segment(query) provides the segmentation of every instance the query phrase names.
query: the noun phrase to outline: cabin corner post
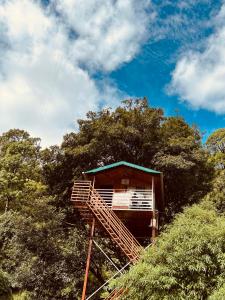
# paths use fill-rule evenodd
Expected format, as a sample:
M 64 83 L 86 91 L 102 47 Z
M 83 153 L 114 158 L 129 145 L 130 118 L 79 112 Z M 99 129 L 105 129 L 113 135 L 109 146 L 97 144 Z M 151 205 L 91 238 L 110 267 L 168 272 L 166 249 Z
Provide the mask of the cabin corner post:
M 157 220 L 158 216 L 156 212 L 155 195 L 155 185 L 154 176 L 152 176 L 152 228 L 151 241 L 153 245 L 154 243 L 158 233 L 157 230 Z
M 161 190 L 161 195 L 163 206 L 165 206 L 165 202 L 164 187 L 164 177 L 162 172 L 160 175 Z
M 151 240 L 152 244 L 155 244 L 155 241 L 158 234 L 157 224 L 158 222 L 158 213 L 157 215 L 156 211 L 153 211 L 152 222 L 152 233 Z
M 82 176 L 84 180 L 87 180 L 88 179 L 86 174 L 84 173 L 86 172 L 82 172 Z
M 86 292 L 88 279 L 89 269 L 90 267 L 91 253 L 93 241 L 95 226 L 95 218 L 93 218 L 92 223 L 92 224 L 90 232 L 89 242 L 88 253 L 86 263 L 86 267 L 84 280 L 83 287 L 82 296 L 81 300 L 85 300 L 86 296 Z

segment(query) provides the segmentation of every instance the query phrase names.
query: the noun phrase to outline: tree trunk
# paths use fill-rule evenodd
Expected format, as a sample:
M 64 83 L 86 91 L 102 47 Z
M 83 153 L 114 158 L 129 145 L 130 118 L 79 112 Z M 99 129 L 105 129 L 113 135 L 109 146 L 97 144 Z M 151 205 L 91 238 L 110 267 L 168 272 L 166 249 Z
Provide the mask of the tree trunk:
M 5 214 L 8 210 L 9 202 L 8 196 L 6 201 L 5 208 Z

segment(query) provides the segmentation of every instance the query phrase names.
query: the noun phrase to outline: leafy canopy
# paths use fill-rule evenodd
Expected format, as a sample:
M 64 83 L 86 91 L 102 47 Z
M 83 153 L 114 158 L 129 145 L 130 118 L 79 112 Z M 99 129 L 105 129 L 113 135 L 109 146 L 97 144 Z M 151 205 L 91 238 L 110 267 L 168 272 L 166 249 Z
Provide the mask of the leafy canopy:
M 43 192 L 44 188 L 42 181 L 41 169 L 40 154 L 40 139 L 30 137 L 28 133 L 22 130 L 16 129 L 12 129 L 0 136 L 0 211 L 5 209 L 7 211 L 12 205 L 15 209 L 17 205 L 21 205 L 26 198 L 31 192 Z
M 69 193 L 74 179 L 80 177 L 82 171 L 122 160 L 138 164 L 164 172 L 166 202 L 169 216 L 173 215 L 181 210 L 184 205 L 194 203 L 209 190 L 209 184 L 213 171 L 212 167 L 208 163 L 208 153 L 203 148 L 201 144 L 201 136 L 196 127 L 190 126 L 180 117 L 172 117 L 166 118 L 161 109 L 149 107 L 147 99 L 128 99 L 114 110 L 108 109 L 104 109 L 99 112 L 89 112 L 86 119 L 79 120 L 79 130 L 65 135 L 61 148 L 52 148 L 45 154 L 49 162 L 44 167 L 47 183 L 51 186 L 51 190 L 62 195 L 64 200 L 69 198 Z M 50 157 L 59 157 L 57 164 Z
M 212 161 L 216 168 L 217 169 L 225 169 L 225 128 L 221 128 L 212 133 L 207 140 L 206 145 L 211 154 L 210 160 Z
M 32 138 L 29 134 L 21 130 L 11 130 L 0 136 L 1 150 L 0 156 L 1 172 L 0 180 L 1 184 L 0 195 L 0 255 L 1 267 L 8 276 L 10 280 L 9 284 L 14 291 L 24 291 L 28 299 L 44 300 L 51 299 L 79 299 L 83 281 L 83 275 L 85 267 L 87 232 L 69 205 L 64 209 L 60 208 L 57 201 L 61 195 L 56 196 L 46 184 L 45 175 L 52 167 L 60 163 L 60 155 L 50 155 L 50 153 L 58 153 L 58 147 L 53 147 L 48 150 L 40 151 L 39 139 Z M 105 263 L 105 258 L 95 252 L 93 258 L 97 263 L 91 265 L 92 281 L 90 289 L 104 282 L 104 271 L 111 270 Z M 109 252 L 112 247 L 105 242 L 106 246 Z
M 0 270 L 0 299 L 3 300 L 12 300 L 12 292 L 11 292 L 9 280 L 7 279 L 4 273 Z
M 176 216 L 175 220 L 160 237 L 154 247 L 149 248 L 144 255 L 143 259 L 135 266 L 123 277 L 116 282 L 117 287 L 121 286 L 125 288 L 127 292 L 123 298 L 126 299 L 140 299 L 144 300 L 171 299 L 206 299 L 219 287 L 223 284 L 225 277 L 225 247 L 224 243 L 225 237 L 225 218 L 217 215 L 211 204 L 205 205 L 194 205 L 190 208 L 186 209 L 184 213 Z
M 211 154 L 202 146 L 200 133 L 195 126 L 190 126 L 179 116 L 165 117 L 162 110 L 150 107 L 146 99 L 125 100 L 117 109 L 103 109 L 98 112 L 89 112 L 86 119 L 79 120 L 79 130 L 66 135 L 61 146 L 53 146 L 44 150 L 40 150 L 40 139 L 31 137 L 27 132 L 17 129 L 10 130 L 0 136 L 0 259 L 2 269 L 8 274 L 13 290 L 27 291 L 28 299 L 79 299 L 82 286 L 85 263 L 85 249 L 86 230 L 82 226 L 78 215 L 74 213 L 69 203 L 71 188 L 74 179 L 79 177 L 82 171 L 121 160 L 125 160 L 164 172 L 164 179 L 168 221 L 185 206 L 198 202 L 211 189 L 211 180 L 214 174 L 214 168 L 209 159 Z M 203 204 L 187 209 L 184 214 L 179 215 L 158 240 L 156 247 L 149 250 L 140 262 L 121 280 L 121 284 L 129 287 L 127 297 L 131 299 L 168 299 L 169 295 L 177 299 L 203 299 L 214 293 L 221 293 L 224 276 L 224 249 L 222 243 L 224 239 L 224 175 L 223 171 L 213 180 L 213 188 L 205 199 Z M 105 263 L 103 255 L 93 250 L 93 260 L 91 264 L 91 283 L 88 288 L 92 290 L 103 283 L 106 274 L 110 274 L 111 268 Z M 111 255 L 116 248 L 106 239 L 102 240 L 96 237 L 107 254 Z M 120 256 L 120 252 L 116 250 L 114 260 Z

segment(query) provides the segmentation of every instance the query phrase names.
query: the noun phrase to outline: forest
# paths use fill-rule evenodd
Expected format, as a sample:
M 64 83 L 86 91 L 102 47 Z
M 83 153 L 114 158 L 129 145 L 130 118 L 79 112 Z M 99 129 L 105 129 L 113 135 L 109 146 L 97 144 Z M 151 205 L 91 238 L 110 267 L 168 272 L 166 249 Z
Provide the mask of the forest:
M 178 114 L 174 116 L 165 116 L 162 109 L 149 106 L 147 98 L 124 100 L 116 109 L 104 108 L 97 112 L 88 112 L 86 118 L 78 120 L 77 129 L 65 135 L 61 144 L 42 149 L 40 138 L 32 136 L 22 129 L 12 129 L 0 135 L 0 300 L 7 300 L 55 300 L 61 299 L 70 300 L 81 299 L 81 295 L 86 259 L 87 241 L 89 232 L 70 202 L 71 190 L 75 179 L 79 179 L 83 171 L 119 161 L 126 161 L 163 172 L 166 209 L 160 220 L 160 233 L 154 246 L 147 249 L 143 254 L 140 261 L 98 293 L 92 299 L 104 299 L 113 287 L 125 288 L 126 292 L 120 299 L 136 300 L 207 299 L 214 300 L 225 299 L 225 140 L 225 128 L 216 129 L 203 144 L 203 135 L 196 124 L 190 125 Z M 88 289 L 88 295 L 103 284 L 115 271 L 99 250 L 95 248 L 92 256 Z M 112 259 L 119 268 L 127 262 L 116 246 L 108 239 L 96 233 L 97 242 Z

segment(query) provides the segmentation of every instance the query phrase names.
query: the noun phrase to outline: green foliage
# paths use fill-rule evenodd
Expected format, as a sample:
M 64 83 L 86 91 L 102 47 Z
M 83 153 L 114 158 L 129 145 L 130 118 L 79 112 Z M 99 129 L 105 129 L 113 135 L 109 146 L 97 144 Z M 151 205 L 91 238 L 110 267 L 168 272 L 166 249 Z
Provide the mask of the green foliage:
M 217 215 L 215 211 L 200 205 L 194 205 L 190 208 L 186 209 L 184 213 L 176 216 L 175 220 L 160 237 L 155 245 L 147 250 L 142 260 L 136 265 L 123 277 L 116 282 L 116 285 L 123 286 L 128 291 L 123 299 L 155 299 L 153 300 L 162 299 L 207 299 L 218 285 L 224 282 L 225 276 L 225 246 L 224 242 L 225 236 L 225 218 Z
M 3 300 L 12 300 L 12 295 L 9 281 L 8 280 L 5 275 L 4 275 L 2 271 L 0 271 L 0 299 Z
M 214 172 L 211 165 L 207 163 L 208 155 L 201 145 L 201 137 L 199 131 L 194 127 L 190 127 L 181 117 L 169 117 L 162 123 L 161 130 L 161 147 L 154 157 L 154 165 L 160 170 L 164 172 L 165 194 L 166 196 L 167 208 L 171 216 L 180 211 L 183 206 L 197 202 L 209 191 L 211 178 Z
M 219 287 L 219 288 L 215 290 L 209 298 L 209 300 L 224 300 L 225 294 L 225 284 L 223 284 L 223 285 Z
M 212 183 L 212 188 L 210 192 L 208 193 L 204 199 L 204 202 L 207 206 L 207 204 L 211 204 L 217 211 L 218 213 L 224 215 L 225 217 L 225 183 L 224 185 L 225 179 L 225 170 L 220 170 L 222 171 L 217 171 L 216 175 Z
M 220 152 L 225 153 L 225 128 L 221 128 L 212 133 L 209 137 L 206 143 L 206 144 L 209 148 L 211 152 Z
M 29 300 L 29 297 L 27 292 L 20 292 L 18 293 L 19 292 L 13 294 L 13 300 Z
M 45 182 L 48 187 L 49 191 L 52 195 L 59 195 L 63 189 L 68 189 L 70 188 L 65 185 L 65 182 L 68 182 L 68 173 L 70 176 L 71 170 L 70 172 L 70 167 L 66 169 L 62 168 L 62 164 L 63 165 L 65 161 L 65 156 L 64 158 L 63 151 L 57 146 L 52 146 L 50 147 L 45 149 L 41 151 L 41 155 L 43 170 L 43 178 Z M 65 201 L 65 204 L 68 208 L 68 201 Z M 69 200 L 65 198 L 64 200 Z
M 85 254 L 85 245 L 83 242 L 85 231 L 67 225 L 67 216 L 55 206 L 55 199 L 47 194 L 47 189 L 44 184 L 43 171 L 43 161 L 38 139 L 30 137 L 29 134 L 21 130 L 11 130 L 0 137 L 0 202 L 3 213 L 0 216 L 0 255 L 1 267 L 9 275 L 13 290 L 25 290 L 29 292 L 30 299 L 76 299 L 80 293 L 82 282 Z
M 0 179 L 1 184 L 0 199 L 2 214 L 0 214 L 0 259 L 3 270 L 9 274 L 13 290 L 23 290 L 28 292 L 27 299 L 79 299 L 80 291 L 82 286 L 86 255 L 86 237 L 87 233 L 69 204 L 69 197 L 66 203 L 67 207 L 63 211 L 58 204 L 60 197 L 49 196 L 56 191 L 51 191 L 51 185 L 46 186 L 45 176 L 52 167 L 60 163 L 60 157 L 57 146 L 40 152 L 39 139 L 31 138 L 27 132 L 19 130 L 11 130 L 0 137 L 1 148 L 0 157 L 1 170 Z M 91 271 L 93 275 L 93 282 L 91 288 L 104 281 L 102 270 L 106 265 L 102 257 L 94 253 L 94 259 L 99 262 L 91 265 Z M 111 245 L 104 243 L 110 252 Z
M 82 233 L 77 229 L 72 229 L 66 228 L 63 222 L 64 218 L 63 214 L 57 213 L 56 209 L 50 205 L 46 199 L 38 199 L 32 201 L 32 205 L 20 212 L 9 211 L 0 217 L 0 258 L 2 263 L 2 267 L 7 271 L 11 278 L 11 281 L 14 288 L 21 288 L 28 291 L 32 299 L 76 299 L 81 288 L 84 262 L 85 254 L 85 245 L 82 239 Z
M 163 110 L 149 107 L 146 99 L 138 99 L 134 100 L 127 100 L 114 110 L 108 109 L 104 109 L 99 112 L 89 112 L 86 119 L 79 121 L 79 132 L 67 134 L 64 138 L 61 148 L 53 148 L 44 153 L 47 160 L 44 168 L 46 181 L 57 194 L 63 195 L 62 200 L 68 199 L 69 193 L 73 180 L 81 175 L 82 171 L 97 167 L 103 165 L 123 160 L 142 165 L 146 167 L 158 169 L 164 172 L 165 184 L 165 193 L 169 217 L 180 211 L 184 205 L 194 203 L 209 190 L 209 184 L 213 172 L 212 168 L 208 163 L 208 153 L 202 148 L 200 134 L 195 127 L 190 127 L 181 117 L 173 117 L 167 118 L 163 116 Z
M 206 145 L 211 154 L 210 161 L 214 164 L 217 169 L 225 169 L 225 128 L 221 128 L 212 133 L 209 137 L 206 143 Z
M 66 135 L 62 144 L 62 148 L 68 156 L 74 160 L 74 166 L 79 161 L 79 169 L 73 171 L 79 172 L 86 168 L 91 168 L 102 164 L 106 164 L 122 160 L 126 160 L 135 163 L 140 163 L 149 166 L 155 153 L 160 146 L 160 143 L 156 143 L 159 139 L 160 122 L 163 120 L 163 115 L 162 110 L 158 109 L 149 108 L 146 100 L 139 99 L 134 101 L 130 100 L 125 101 L 123 106 L 119 107 L 114 111 L 109 109 L 105 109 L 97 113 L 89 112 L 86 120 L 79 120 L 79 132 Z
M 39 145 L 40 139 L 30 137 L 28 133 L 22 130 L 16 129 L 7 132 L 0 136 L 0 210 L 4 210 L 7 211 L 11 206 L 15 209 L 17 205 L 22 205 L 24 199 L 32 193 L 42 193 L 45 188 L 41 182 L 40 146 Z
M 146 99 L 125 100 L 116 110 L 104 109 L 99 112 L 89 112 L 86 119 L 79 120 L 79 130 L 66 135 L 61 146 L 53 146 L 44 150 L 40 150 L 40 139 L 31 137 L 27 132 L 17 129 L 10 130 L 0 136 L 0 255 L 1 267 L 10 279 L 10 285 L 15 293 L 19 292 L 16 298 L 37 300 L 58 299 L 80 299 L 86 255 L 86 243 L 87 231 L 81 224 L 79 217 L 69 204 L 71 188 L 74 179 L 79 177 L 82 171 L 121 160 L 125 160 L 164 172 L 168 222 L 186 206 L 197 202 L 205 195 L 202 205 L 195 205 L 176 217 L 174 223 L 168 227 L 158 240 L 156 246 L 148 250 L 141 261 L 116 284 L 126 287 L 128 292 L 125 299 L 206 299 L 210 296 L 213 300 L 223 294 L 225 257 L 224 253 L 225 223 L 225 192 L 224 188 L 225 174 L 223 170 L 215 173 L 213 163 L 221 168 L 224 146 L 224 130 L 217 131 L 207 142 L 209 151 L 202 147 L 200 134 L 197 128 L 190 126 L 180 117 L 165 117 L 162 110 L 149 107 Z M 94 250 L 92 255 L 90 282 L 88 289 L 88 294 L 104 282 L 106 276 L 110 276 L 112 270 L 101 253 Z M 113 261 L 125 263 L 119 250 L 106 238 L 102 239 L 96 235 L 96 239 L 110 257 L 114 255 Z M 9 292 L 7 297 L 11 297 L 9 283 L 0 273 L 0 293 L 3 286 Z M 99 293 L 94 299 L 100 299 Z

